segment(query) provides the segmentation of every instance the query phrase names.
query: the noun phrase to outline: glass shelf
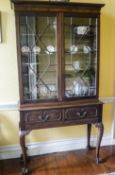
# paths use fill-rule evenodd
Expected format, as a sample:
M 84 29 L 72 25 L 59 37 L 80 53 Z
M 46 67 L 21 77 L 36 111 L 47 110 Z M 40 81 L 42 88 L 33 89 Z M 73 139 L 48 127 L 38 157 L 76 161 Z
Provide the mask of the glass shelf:
M 45 56 L 43 55 L 47 56 L 51 56 L 56 54 L 56 52 L 51 52 L 47 53 L 43 52 L 39 53 L 31 52 L 27 52 L 25 53 L 21 53 L 22 56 L 27 56 L 31 55 L 40 56 Z

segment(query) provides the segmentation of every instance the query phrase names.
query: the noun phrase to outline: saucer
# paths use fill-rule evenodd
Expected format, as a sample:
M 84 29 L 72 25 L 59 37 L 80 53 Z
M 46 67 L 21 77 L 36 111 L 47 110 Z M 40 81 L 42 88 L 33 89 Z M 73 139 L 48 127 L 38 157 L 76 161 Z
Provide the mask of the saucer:
M 49 54 L 53 54 L 56 50 L 54 46 L 50 45 L 48 45 L 47 48 L 46 53 Z
M 27 53 L 30 52 L 30 48 L 27 46 L 22 46 L 21 49 L 22 54 L 23 53 Z
M 88 46 L 83 46 L 83 52 L 85 53 L 89 53 L 91 50 L 92 49 Z
M 70 52 L 73 54 L 77 53 L 78 49 L 78 47 L 74 45 L 70 46 Z
M 41 50 L 42 49 L 38 46 L 34 46 L 32 51 L 37 54 L 39 54 Z

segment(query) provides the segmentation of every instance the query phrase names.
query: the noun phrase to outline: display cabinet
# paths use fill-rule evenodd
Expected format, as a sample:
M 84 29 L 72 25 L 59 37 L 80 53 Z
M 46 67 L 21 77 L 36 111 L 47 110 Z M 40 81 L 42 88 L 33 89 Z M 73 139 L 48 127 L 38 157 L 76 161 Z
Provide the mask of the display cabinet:
M 103 104 L 98 100 L 99 82 L 99 63 L 100 49 L 99 45 L 100 41 L 100 12 L 104 4 L 73 3 L 57 2 L 24 1 L 12 0 L 14 7 L 16 18 L 17 44 L 18 66 L 19 70 L 20 98 L 20 142 L 22 149 L 22 155 L 24 163 L 24 167 L 22 170 L 22 174 L 28 174 L 25 140 L 25 137 L 30 131 L 34 129 L 54 127 L 67 126 L 81 124 L 87 124 L 87 148 L 90 148 L 90 143 L 91 125 L 95 124 L 99 131 L 96 149 L 96 162 L 100 163 L 99 154 L 99 149 L 103 133 L 102 114 L 102 108 Z

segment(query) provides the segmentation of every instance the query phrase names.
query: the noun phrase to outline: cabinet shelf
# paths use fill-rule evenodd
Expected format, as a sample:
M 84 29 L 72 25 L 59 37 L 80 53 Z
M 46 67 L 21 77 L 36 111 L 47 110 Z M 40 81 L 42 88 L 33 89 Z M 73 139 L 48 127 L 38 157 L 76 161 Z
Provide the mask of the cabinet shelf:
M 67 37 L 68 39 L 71 34 L 73 38 L 74 36 L 76 40 L 77 38 L 80 39 L 78 38 L 89 39 L 94 39 L 96 36 L 96 34 L 79 34 L 72 32 L 73 33 L 69 32 L 65 32 L 66 39 Z
M 94 54 L 98 51 L 96 50 L 92 50 L 88 52 L 79 51 L 75 52 L 67 51 L 65 51 L 65 54 L 75 55 L 78 54 L 84 54 L 82 55 L 90 54 Z
M 34 52 L 29 52 L 21 53 L 22 56 L 27 56 L 27 57 L 31 55 L 38 56 L 51 56 L 56 54 L 56 52 L 52 52 L 46 53 L 45 51 L 43 52 L 38 53 Z M 47 52 L 48 52 L 48 51 L 47 50 Z

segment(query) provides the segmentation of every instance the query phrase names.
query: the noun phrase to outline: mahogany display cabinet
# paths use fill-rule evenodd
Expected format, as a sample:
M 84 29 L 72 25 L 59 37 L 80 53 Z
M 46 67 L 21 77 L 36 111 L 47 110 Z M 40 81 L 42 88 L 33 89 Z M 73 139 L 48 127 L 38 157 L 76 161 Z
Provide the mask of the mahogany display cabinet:
M 20 142 L 22 150 L 22 154 L 24 165 L 22 169 L 22 174 L 24 175 L 28 173 L 27 162 L 27 157 L 25 140 L 25 136 L 32 130 L 44 128 L 78 125 L 83 124 L 87 124 L 87 148 L 90 148 L 90 143 L 91 127 L 93 123 L 98 129 L 98 133 L 96 149 L 96 163 L 100 163 L 99 152 L 103 131 L 102 114 L 103 104 L 98 100 L 99 88 L 99 71 L 100 49 L 100 12 L 104 4 L 63 2 L 53 2 L 31 1 L 27 0 L 25 1 L 11 0 L 14 7 L 16 23 L 17 47 L 19 77 L 20 103 L 20 122 L 19 126 L 20 130 Z

